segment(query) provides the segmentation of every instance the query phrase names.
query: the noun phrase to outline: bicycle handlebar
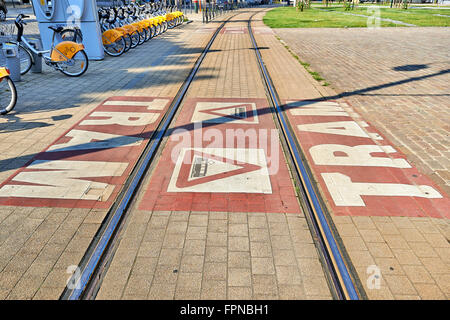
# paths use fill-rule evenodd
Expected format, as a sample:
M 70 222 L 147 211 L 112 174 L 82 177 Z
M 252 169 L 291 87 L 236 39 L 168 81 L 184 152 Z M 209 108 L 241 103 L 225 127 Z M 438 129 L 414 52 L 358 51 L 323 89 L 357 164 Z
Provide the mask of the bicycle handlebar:
M 22 14 L 20 14 L 16 17 L 15 22 L 16 26 L 26 25 L 27 23 L 26 24 L 23 20 L 24 18 L 28 18 L 29 16 Z

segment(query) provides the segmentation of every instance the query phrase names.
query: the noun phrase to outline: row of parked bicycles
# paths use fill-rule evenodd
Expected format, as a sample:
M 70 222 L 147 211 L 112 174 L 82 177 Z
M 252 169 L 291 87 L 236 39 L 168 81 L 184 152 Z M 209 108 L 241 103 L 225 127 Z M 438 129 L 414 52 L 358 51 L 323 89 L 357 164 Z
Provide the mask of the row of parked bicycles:
M 173 28 L 183 23 L 184 17 L 182 11 L 173 11 L 174 7 L 163 8 L 161 3 L 147 3 L 141 6 L 135 3 L 128 6 L 103 8 L 99 9 L 99 19 L 102 32 L 102 40 L 105 53 L 111 56 L 119 56 L 131 49 L 136 47 L 163 33 L 169 29 Z
M 110 56 L 116 57 L 142 44 L 172 28 L 183 23 L 184 17 L 182 11 L 175 11 L 173 7 L 165 7 L 160 3 L 147 3 L 143 5 L 133 4 L 126 6 L 99 8 L 98 12 L 100 26 L 102 33 L 102 42 L 105 53 Z M 27 74 L 35 62 L 33 55 L 41 57 L 46 64 L 70 77 L 78 77 L 85 73 L 89 65 L 89 61 L 83 45 L 83 34 L 79 28 L 49 27 L 54 33 L 50 50 L 37 50 L 23 35 L 26 15 L 20 13 L 15 20 L 17 31 L 16 40 L 11 42 L 18 47 L 21 75 Z M 16 87 L 10 77 L 10 71 L 4 67 L 0 67 L 0 114 L 4 115 L 13 109 L 17 100 Z
M 141 6 L 134 4 L 126 6 L 101 8 L 98 11 L 100 25 L 102 32 L 102 42 L 105 53 L 111 56 L 118 56 L 162 33 L 183 23 L 184 17 L 182 11 L 173 11 L 173 7 L 163 8 L 161 2 L 157 3 L 147 3 Z M 51 51 L 38 51 L 23 36 L 25 22 L 23 20 L 29 16 L 21 14 L 14 20 L 18 31 L 16 44 L 18 43 L 21 68 L 21 75 L 26 74 L 31 68 L 34 62 L 32 53 L 39 56 L 43 57 L 46 64 L 71 77 L 81 76 L 88 69 L 88 59 L 84 49 L 82 31 L 78 28 L 48 27 L 54 31 Z M 59 44 L 54 45 L 56 36 L 60 38 Z M 66 51 L 70 56 L 65 56 Z

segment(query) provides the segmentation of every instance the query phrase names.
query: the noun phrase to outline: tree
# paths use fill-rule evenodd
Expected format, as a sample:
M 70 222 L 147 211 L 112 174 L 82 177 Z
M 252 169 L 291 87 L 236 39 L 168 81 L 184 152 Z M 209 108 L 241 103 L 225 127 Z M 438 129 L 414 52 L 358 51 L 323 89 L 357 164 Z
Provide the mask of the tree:
M 297 10 L 304 11 L 304 9 L 309 8 L 310 8 L 311 5 L 310 0 L 297 0 L 297 5 L 296 3 Z

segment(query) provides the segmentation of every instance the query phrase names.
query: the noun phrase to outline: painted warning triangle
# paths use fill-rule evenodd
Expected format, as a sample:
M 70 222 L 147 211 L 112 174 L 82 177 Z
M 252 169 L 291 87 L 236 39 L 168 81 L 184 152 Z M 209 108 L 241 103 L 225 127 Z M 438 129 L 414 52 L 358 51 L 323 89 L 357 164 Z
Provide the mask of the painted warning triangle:
M 193 159 L 189 181 L 201 178 L 207 174 L 208 176 L 215 175 L 223 174 L 235 170 L 242 168 L 233 164 L 229 161 L 217 160 L 213 160 L 197 154 L 194 154 Z
M 190 152 L 186 152 L 181 166 L 176 184 L 177 188 L 184 188 L 226 178 L 237 175 L 254 171 L 261 169 L 261 166 L 248 163 L 240 163 L 236 160 L 204 153 L 193 150 Z M 221 169 L 215 170 L 212 174 L 208 175 L 207 160 L 212 160 L 221 164 Z M 193 177 L 193 173 L 197 174 L 199 177 Z M 206 163 L 199 162 L 199 159 L 204 161 Z M 228 167 L 229 171 L 223 169 Z
M 203 110 L 199 110 L 199 113 L 200 112 L 216 116 L 224 117 L 229 118 L 234 120 L 253 121 L 254 114 L 254 110 L 252 108 L 252 104 L 237 104 L 235 105 L 229 106 Z M 222 112 L 225 110 L 235 110 L 240 107 L 244 107 L 245 109 L 245 114 L 232 113 Z

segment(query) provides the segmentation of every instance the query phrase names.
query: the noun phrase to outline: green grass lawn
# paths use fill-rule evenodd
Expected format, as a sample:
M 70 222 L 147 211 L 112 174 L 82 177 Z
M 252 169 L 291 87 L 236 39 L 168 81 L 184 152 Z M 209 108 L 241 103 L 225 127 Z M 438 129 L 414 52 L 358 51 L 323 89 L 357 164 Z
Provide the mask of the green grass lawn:
M 420 26 L 450 26 L 450 10 L 442 9 L 410 9 L 406 10 L 397 8 L 380 8 L 380 18 L 386 18 Z M 342 6 L 333 6 L 335 7 L 323 8 L 338 13 L 346 12 L 370 16 L 372 13 L 367 11 L 370 6 L 354 8 L 354 9 L 349 11 L 345 11 Z M 448 15 L 448 17 L 436 16 L 434 14 Z
M 373 14 L 368 11 L 368 6 L 361 6 L 345 12 L 343 6 L 331 6 L 327 7 L 321 6 L 314 6 L 313 8 L 304 10 L 302 13 L 295 8 L 289 7 L 281 7 L 270 10 L 263 18 L 264 23 L 270 27 L 275 28 L 319 28 L 366 27 L 368 18 L 343 14 L 344 12 L 370 16 Z M 450 26 L 450 17 L 435 16 L 434 14 L 450 15 L 450 10 L 440 9 L 408 9 L 408 10 L 393 8 L 380 8 L 380 18 L 386 18 L 420 26 Z M 387 21 L 381 21 L 380 27 L 394 27 L 403 25 Z M 318 10 L 325 9 L 330 11 Z

